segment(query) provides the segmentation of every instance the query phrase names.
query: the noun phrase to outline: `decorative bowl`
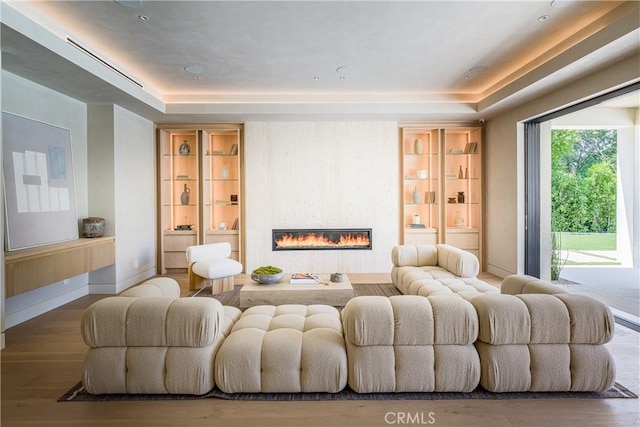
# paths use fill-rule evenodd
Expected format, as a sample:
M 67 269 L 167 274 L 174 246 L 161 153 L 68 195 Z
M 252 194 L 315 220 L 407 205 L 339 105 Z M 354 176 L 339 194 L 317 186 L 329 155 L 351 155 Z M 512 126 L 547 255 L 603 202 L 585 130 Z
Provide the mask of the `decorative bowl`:
M 261 284 L 270 284 L 279 282 L 284 276 L 284 272 L 279 272 L 281 273 L 269 274 L 251 274 L 251 279 Z

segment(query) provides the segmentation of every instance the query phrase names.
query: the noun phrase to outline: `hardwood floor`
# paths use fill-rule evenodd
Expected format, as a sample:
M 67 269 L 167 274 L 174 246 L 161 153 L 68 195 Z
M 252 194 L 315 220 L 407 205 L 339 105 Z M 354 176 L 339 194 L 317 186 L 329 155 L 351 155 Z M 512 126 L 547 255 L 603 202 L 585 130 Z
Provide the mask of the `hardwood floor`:
M 639 421 L 638 399 L 610 399 L 602 400 L 582 399 L 478 401 L 335 401 L 313 402 L 245 402 L 208 399 L 201 401 L 124 402 L 55 402 L 59 397 L 79 380 L 82 360 L 87 349 L 80 336 L 79 326 L 82 313 L 87 306 L 105 296 L 91 295 L 82 298 L 6 331 L 6 347 L 1 353 L 1 423 L 2 427 L 17 426 L 241 426 L 309 426 L 368 426 L 405 425 L 468 426 L 637 426 Z M 618 380 L 638 394 L 639 334 L 618 326 L 615 340 L 608 346 L 616 358 Z M 361 283 L 383 282 L 388 275 L 349 275 L 352 280 Z M 186 276 L 177 275 L 182 288 L 186 294 Z

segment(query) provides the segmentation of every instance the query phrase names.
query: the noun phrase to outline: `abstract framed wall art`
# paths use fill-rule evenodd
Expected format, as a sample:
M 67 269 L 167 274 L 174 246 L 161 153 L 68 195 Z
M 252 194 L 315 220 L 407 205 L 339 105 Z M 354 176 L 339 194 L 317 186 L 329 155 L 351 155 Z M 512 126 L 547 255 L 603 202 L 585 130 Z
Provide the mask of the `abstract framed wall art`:
M 5 249 L 8 251 L 78 239 L 78 223 L 76 211 L 75 188 L 70 130 L 6 112 L 2 112 L 3 158 L 3 174 L 6 230 Z

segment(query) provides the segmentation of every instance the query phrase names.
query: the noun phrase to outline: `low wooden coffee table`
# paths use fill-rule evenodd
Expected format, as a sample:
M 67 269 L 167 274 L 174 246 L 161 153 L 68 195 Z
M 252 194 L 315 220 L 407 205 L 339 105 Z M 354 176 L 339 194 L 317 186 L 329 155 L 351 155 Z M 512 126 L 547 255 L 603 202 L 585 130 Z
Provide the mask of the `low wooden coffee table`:
M 240 309 L 258 305 L 304 304 L 302 305 L 321 304 L 342 307 L 353 297 L 353 288 L 347 275 L 343 273 L 343 281 L 339 283 L 329 282 L 330 274 L 319 274 L 320 279 L 326 284 L 290 284 L 290 274 L 286 274 L 280 282 L 272 284 L 260 284 L 254 281 L 247 282 L 239 291 Z

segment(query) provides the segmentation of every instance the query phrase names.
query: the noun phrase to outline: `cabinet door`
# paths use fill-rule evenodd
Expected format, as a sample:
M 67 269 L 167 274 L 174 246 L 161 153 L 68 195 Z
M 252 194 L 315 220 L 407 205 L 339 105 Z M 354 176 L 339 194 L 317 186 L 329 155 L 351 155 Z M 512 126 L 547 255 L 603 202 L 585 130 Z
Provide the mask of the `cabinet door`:
M 437 129 L 423 129 L 403 128 L 402 133 L 401 149 L 402 167 L 401 191 L 402 197 L 402 209 L 401 213 L 404 243 L 415 240 L 416 236 L 407 231 L 420 230 L 429 232 L 423 233 L 428 242 L 432 240 L 430 236 L 435 233 L 440 226 L 440 214 L 438 201 L 439 195 L 440 169 L 440 135 Z

